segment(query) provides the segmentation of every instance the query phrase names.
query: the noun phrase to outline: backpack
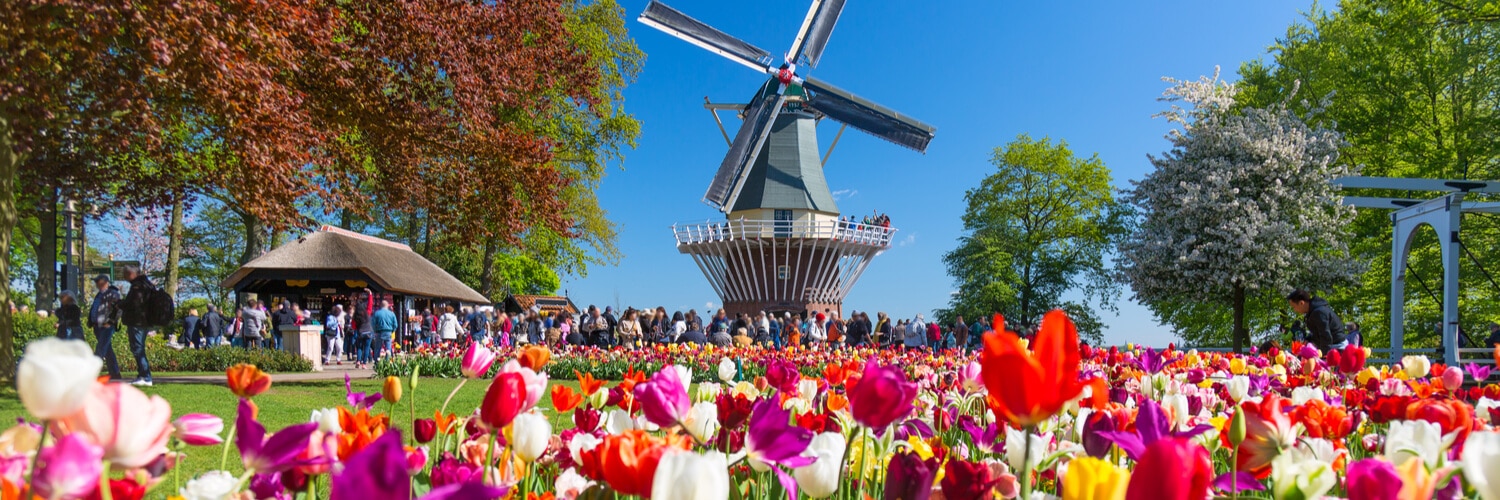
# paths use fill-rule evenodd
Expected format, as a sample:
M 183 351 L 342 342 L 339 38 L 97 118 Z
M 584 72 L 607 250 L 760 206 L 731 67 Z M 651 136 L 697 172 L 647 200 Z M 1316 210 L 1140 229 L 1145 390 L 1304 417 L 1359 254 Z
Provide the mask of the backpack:
M 143 318 L 148 325 L 157 326 L 164 326 L 169 324 L 174 320 L 175 312 L 174 298 L 169 294 L 153 285 L 146 291 L 144 303 L 145 309 Z

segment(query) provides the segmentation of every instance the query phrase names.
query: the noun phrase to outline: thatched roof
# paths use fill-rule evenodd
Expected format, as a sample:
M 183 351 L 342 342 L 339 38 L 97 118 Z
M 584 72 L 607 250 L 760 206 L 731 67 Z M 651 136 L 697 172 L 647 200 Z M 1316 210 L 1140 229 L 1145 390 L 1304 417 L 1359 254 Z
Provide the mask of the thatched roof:
M 324 227 L 285 244 L 247 263 L 223 281 L 220 286 L 241 290 L 255 288 L 255 284 L 273 281 L 298 280 L 336 283 L 346 280 L 368 280 L 369 288 L 383 292 L 457 300 L 462 302 L 488 304 L 487 299 L 422 256 L 414 252 L 406 245 L 330 226 Z

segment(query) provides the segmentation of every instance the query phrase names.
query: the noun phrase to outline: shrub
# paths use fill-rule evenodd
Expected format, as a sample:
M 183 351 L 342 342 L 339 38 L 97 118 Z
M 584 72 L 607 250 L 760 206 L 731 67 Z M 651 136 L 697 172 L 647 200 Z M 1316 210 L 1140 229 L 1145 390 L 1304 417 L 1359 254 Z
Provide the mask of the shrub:
M 56 318 L 49 316 L 44 318 L 34 313 L 18 313 L 12 315 L 14 335 L 13 339 L 14 355 L 16 359 L 20 359 L 24 352 L 25 346 L 32 340 L 56 335 Z

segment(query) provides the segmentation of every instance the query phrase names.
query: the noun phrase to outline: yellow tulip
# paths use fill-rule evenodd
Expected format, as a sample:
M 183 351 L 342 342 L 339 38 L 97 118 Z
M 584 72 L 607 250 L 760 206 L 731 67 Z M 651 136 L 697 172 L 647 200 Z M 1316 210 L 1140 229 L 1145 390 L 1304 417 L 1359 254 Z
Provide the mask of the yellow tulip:
M 1370 380 L 1377 379 L 1381 376 L 1380 372 L 1374 367 L 1367 367 L 1357 374 L 1356 378 L 1359 385 L 1363 386 L 1367 385 Z
M 402 396 L 402 387 L 401 380 L 394 376 L 388 376 L 385 380 L 382 389 L 382 395 L 384 400 L 390 404 L 394 404 L 398 403 Z
M 1246 364 L 1243 358 L 1232 358 L 1229 363 L 1230 372 L 1235 375 L 1244 375 L 1246 371 Z
M 1068 470 L 1063 480 L 1062 500 L 1120 500 L 1124 498 L 1130 475 L 1124 470 L 1114 466 L 1103 460 L 1091 457 L 1083 457 L 1069 462 Z

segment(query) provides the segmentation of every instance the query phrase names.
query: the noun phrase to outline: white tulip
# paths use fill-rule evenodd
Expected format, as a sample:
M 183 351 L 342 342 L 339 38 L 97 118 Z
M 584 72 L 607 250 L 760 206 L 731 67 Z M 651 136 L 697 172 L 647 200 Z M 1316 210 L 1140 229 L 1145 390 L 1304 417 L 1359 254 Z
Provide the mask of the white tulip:
M 621 409 L 614 409 L 609 412 L 606 417 L 604 426 L 608 434 L 615 435 L 637 428 L 635 420 L 625 411 Z
M 235 476 L 225 471 L 215 470 L 203 474 L 198 477 L 187 482 L 179 491 L 180 496 L 187 500 L 224 500 L 233 498 L 239 482 Z
M 1163 397 L 1161 401 L 1161 406 L 1165 409 L 1170 408 L 1171 410 L 1167 412 L 1171 419 L 1169 424 L 1173 430 L 1178 430 L 1186 428 L 1188 422 L 1193 415 L 1189 412 L 1189 403 L 1185 396 L 1178 394 L 1170 394 Z
M 309 422 L 314 422 L 318 423 L 318 430 L 325 434 L 336 435 L 341 433 L 341 427 L 338 410 L 334 408 L 326 408 L 318 410 L 312 410 Z
M 64 340 L 53 337 L 32 340 L 26 347 L 24 355 L 19 364 L 16 381 L 19 396 L 26 410 L 40 420 L 47 421 L 70 416 L 78 412 L 97 384 L 97 380 L 103 361 L 94 355 L 88 344 L 80 340 Z
M 1466 441 L 1460 460 L 1465 479 L 1478 493 L 1482 500 L 1500 500 L 1500 432 L 1493 431 L 1473 432 Z
M 819 452 L 830 452 L 841 459 L 847 446 L 847 442 L 845 438 L 842 434 L 835 432 L 826 432 L 817 434 L 809 444 L 808 448 L 803 453 L 803 455 L 812 456 Z
M 1231 399 L 1237 403 L 1243 402 L 1249 396 L 1250 382 L 1247 376 L 1241 375 L 1236 375 L 1228 379 L 1225 383 L 1226 389 Z
M 753 400 L 758 399 L 761 395 L 761 391 L 751 383 L 746 381 L 741 381 L 734 386 L 731 395 L 743 395 L 748 399 Z
M 1013 470 L 1027 470 L 1022 467 L 1023 462 L 1029 462 L 1031 466 L 1030 470 L 1035 470 L 1035 467 L 1046 454 L 1047 445 L 1050 441 L 1050 436 L 1044 435 L 1033 435 L 1023 430 L 1017 430 L 1006 426 L 1007 436 L 1005 442 L 1005 456 Z M 1027 455 L 1026 448 L 1022 446 L 1023 441 L 1028 443 L 1030 450 L 1030 461 L 1026 460 Z
M 798 396 L 803 399 L 810 401 L 814 399 L 818 393 L 819 387 L 818 381 L 805 378 L 798 382 L 797 387 Z
M 1419 458 L 1432 467 L 1437 467 L 1443 455 L 1445 440 L 1440 427 L 1435 423 L 1417 420 L 1392 421 L 1385 440 L 1384 455 L 1394 464 L 1399 466 L 1412 459 Z
M 577 433 L 571 438 L 567 444 L 570 456 L 575 464 L 583 463 L 582 453 L 593 449 L 602 443 L 601 439 L 591 434 L 585 433 Z
M 1325 400 L 1324 390 L 1317 388 L 1302 386 L 1293 389 L 1291 394 L 1292 406 L 1299 406 L 1311 400 Z
M 717 415 L 718 411 L 715 402 L 700 402 L 693 405 L 682 419 L 681 423 L 686 430 L 699 441 L 706 442 L 710 440 L 720 427 Z
M 793 470 L 792 475 L 796 482 L 800 491 L 812 499 L 820 499 L 829 497 L 837 491 L 839 484 L 842 455 L 833 453 L 826 449 L 820 449 L 811 455 L 817 460 L 813 463 Z
M 651 499 L 656 500 L 725 500 L 729 498 L 730 488 L 726 456 L 719 452 L 710 452 L 703 454 L 680 450 L 669 452 L 660 459 L 653 477 Z
M 1315 459 L 1305 459 L 1304 455 L 1290 453 L 1277 456 L 1272 462 L 1272 494 L 1277 500 L 1290 498 L 1301 499 L 1320 498 L 1337 484 L 1337 477 L 1329 464 Z
M 685 388 L 692 382 L 692 370 L 680 364 L 675 364 L 671 366 L 677 373 L 679 379 Z
M 1490 414 L 1490 410 L 1500 407 L 1500 401 L 1488 398 L 1481 398 L 1475 406 L 1474 412 L 1476 417 L 1481 421 L 1487 424 L 1495 425 L 1498 423 L 1492 421 Z
M 562 472 L 557 478 L 554 485 L 556 491 L 555 497 L 561 500 L 573 500 L 595 483 L 582 476 L 571 468 Z
M 738 372 L 737 366 L 734 361 L 727 357 L 725 357 L 719 362 L 717 370 L 719 379 L 726 384 L 732 383 Z
M 696 385 L 695 392 L 695 401 L 715 402 L 723 389 L 721 384 L 713 382 L 704 382 Z
M 1409 379 L 1414 379 L 1423 377 L 1429 374 L 1431 364 L 1427 357 L 1422 355 L 1410 355 L 1402 358 L 1401 364 Z
M 545 453 L 551 435 L 551 426 L 547 419 L 540 414 L 527 412 L 516 416 L 512 425 L 512 438 L 511 445 L 515 452 L 516 456 L 526 463 L 533 463 Z
M 609 391 L 601 387 L 592 394 L 586 395 L 587 402 L 595 408 L 604 408 L 608 401 Z

